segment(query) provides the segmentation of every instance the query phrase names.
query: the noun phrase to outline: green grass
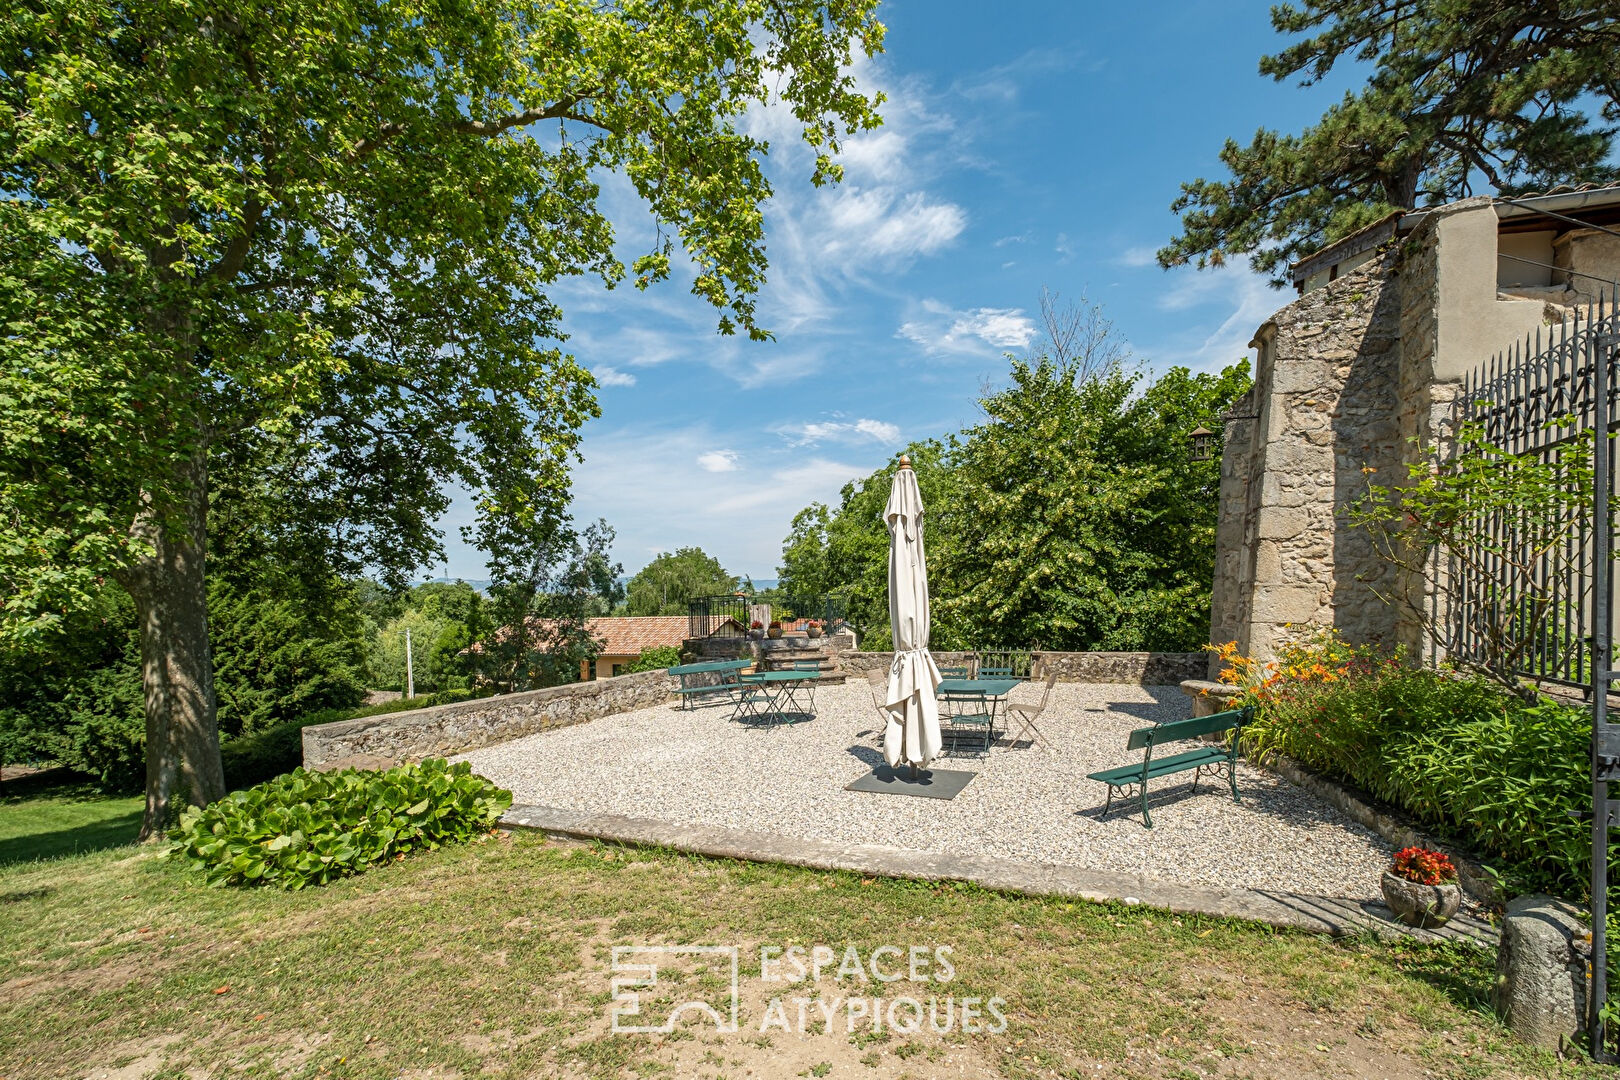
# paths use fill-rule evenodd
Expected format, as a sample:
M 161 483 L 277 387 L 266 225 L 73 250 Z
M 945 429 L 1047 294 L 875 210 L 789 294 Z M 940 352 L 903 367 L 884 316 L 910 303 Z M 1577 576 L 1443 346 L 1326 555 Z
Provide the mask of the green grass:
M 132 843 L 139 828 L 144 801 L 142 796 L 108 796 L 97 793 L 92 786 L 57 770 L 0 783 L 0 866 L 23 862 L 82 854 Z
M 82 1075 L 87 1064 L 141 1066 L 132 1074 L 346 1078 L 441 1075 L 504 1077 L 791 1076 L 830 1064 L 838 1076 L 1131 1077 L 1221 1074 L 1261 1077 L 1317 1075 L 1328 1058 L 1359 1061 L 1368 1076 L 1596 1078 L 1600 1073 L 1516 1046 L 1483 1009 L 1491 958 L 1475 950 L 1331 939 L 1142 909 L 1004 895 L 966 886 L 898 882 L 653 852 L 553 845 L 525 835 L 426 854 L 306 893 L 206 888 L 154 850 L 125 848 L 0 868 L 0 1066 L 6 1079 Z M 1005 997 L 1009 1028 L 1001 1036 L 953 1037 L 839 1030 L 807 1039 L 760 1031 L 759 944 L 853 944 L 866 956 L 879 944 L 950 944 L 957 973 L 952 994 Z M 606 1026 L 612 945 L 647 943 L 740 944 L 745 985 L 741 1031 L 725 1037 L 691 1024 L 666 1037 L 611 1035 Z M 677 985 L 681 993 L 713 994 L 714 980 L 699 976 Z M 99 801 L 80 811 L 79 828 L 107 821 Z M 813 992 L 828 998 L 862 988 L 823 982 Z M 4 807 L 13 832 L 22 801 Z

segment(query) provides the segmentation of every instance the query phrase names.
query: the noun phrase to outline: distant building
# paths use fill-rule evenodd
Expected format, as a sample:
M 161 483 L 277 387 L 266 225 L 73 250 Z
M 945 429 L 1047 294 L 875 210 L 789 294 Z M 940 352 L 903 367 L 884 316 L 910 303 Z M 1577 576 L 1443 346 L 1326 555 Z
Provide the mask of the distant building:
M 591 636 L 604 645 L 594 664 L 581 663 L 581 679 L 588 680 L 618 675 L 645 650 L 660 647 L 680 647 L 688 633 L 689 621 L 687 615 L 674 616 L 604 617 L 587 619 L 587 628 Z
M 1464 378 L 1506 348 L 1574 324 L 1597 295 L 1609 296 L 1620 278 L 1620 238 L 1588 225 L 1620 229 L 1620 187 L 1557 192 L 1514 199 L 1472 198 L 1430 210 L 1392 215 L 1294 264 L 1292 276 L 1300 297 L 1267 319 L 1251 343 L 1258 351 L 1254 388 L 1231 408 L 1225 421 L 1211 634 L 1213 642 L 1235 641 L 1245 654 L 1268 657 L 1304 625 L 1334 626 L 1351 639 L 1423 647 L 1419 626 L 1380 598 L 1403 590 L 1391 567 L 1375 554 L 1368 536 L 1348 523 L 1345 510 L 1365 491 L 1369 476 L 1384 484 L 1398 483 L 1423 449 L 1447 449 Z

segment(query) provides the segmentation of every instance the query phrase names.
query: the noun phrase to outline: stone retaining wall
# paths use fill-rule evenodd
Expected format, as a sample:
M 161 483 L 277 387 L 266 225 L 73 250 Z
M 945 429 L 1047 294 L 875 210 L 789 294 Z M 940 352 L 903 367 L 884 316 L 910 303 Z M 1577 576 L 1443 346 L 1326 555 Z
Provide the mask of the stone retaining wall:
M 339 767 L 361 758 L 367 767 L 452 755 L 547 730 L 662 704 L 670 699 L 678 681 L 661 671 L 650 671 L 427 708 L 306 727 L 302 731 L 304 767 L 311 769 Z
M 1206 653 L 1095 652 L 1037 651 L 1031 653 L 1033 661 L 1042 671 L 1055 669 L 1061 682 L 1094 683 L 1118 683 L 1148 685 L 1176 685 L 1186 680 L 1202 677 L 1207 666 Z M 860 675 L 873 668 L 887 668 L 892 662 L 893 652 L 850 652 L 840 655 L 840 666 L 852 675 Z M 941 666 L 963 665 L 972 662 L 975 653 L 931 650 L 937 664 Z

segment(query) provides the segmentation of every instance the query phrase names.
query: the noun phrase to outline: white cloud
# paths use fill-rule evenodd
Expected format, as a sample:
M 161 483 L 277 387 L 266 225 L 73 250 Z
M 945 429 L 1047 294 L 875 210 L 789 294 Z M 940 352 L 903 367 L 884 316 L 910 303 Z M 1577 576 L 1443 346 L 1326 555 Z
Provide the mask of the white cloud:
M 1037 334 L 1035 324 L 1021 309 L 987 307 L 960 311 L 934 300 L 924 300 L 918 316 L 903 323 L 897 331 L 897 336 L 913 341 L 929 353 L 976 354 L 991 350 L 1021 349 L 1027 347 Z
M 575 471 L 573 515 L 581 522 L 604 516 L 617 531 L 616 551 L 632 574 L 655 552 L 695 545 L 714 555 L 731 572 L 770 578 L 794 515 L 811 502 L 835 500 L 842 485 L 881 466 L 890 451 L 873 441 L 839 447 L 836 456 L 787 446 L 773 436 L 757 433 L 758 443 L 724 440 L 711 425 L 656 429 L 641 425 L 604 430 L 598 421 L 588 426 L 582 446 L 584 461 Z M 706 454 L 728 452 L 748 461 L 747 469 L 714 472 L 696 463 Z
M 1151 245 L 1137 245 L 1125 249 L 1119 256 L 1117 261 L 1122 265 L 1133 268 L 1144 268 L 1156 265 L 1157 261 L 1156 248 Z
M 950 244 L 966 228 L 966 212 L 954 203 L 932 201 L 924 192 L 903 193 L 891 187 L 860 188 L 848 186 L 840 192 L 828 213 L 829 233 L 823 243 L 823 253 L 832 258 L 868 258 L 882 260 L 904 260 L 934 254 Z
M 880 442 L 895 443 L 900 440 L 900 428 L 891 423 L 864 418 L 856 421 L 855 430 Z
M 782 435 L 794 446 L 807 446 L 834 439 L 850 441 L 852 436 L 885 444 L 899 443 L 902 430 L 895 424 L 870 418 L 860 418 L 852 421 L 841 419 L 807 423 L 776 429 Z
M 636 377 L 632 374 L 620 371 L 609 365 L 599 365 L 591 370 L 598 383 L 604 387 L 631 387 L 636 385 L 637 381 Z
M 1218 370 L 1253 352 L 1248 345 L 1257 329 L 1273 312 L 1293 298 L 1290 293 L 1272 287 L 1249 267 L 1247 260 L 1239 257 L 1220 267 L 1200 271 L 1187 266 L 1167 272 L 1170 284 L 1157 301 L 1159 308 L 1177 315 L 1166 324 L 1180 329 L 1163 341 L 1132 342 L 1134 350 L 1152 359 L 1155 367 L 1183 365 L 1195 370 Z
M 734 450 L 716 450 L 707 452 L 698 456 L 697 461 L 698 465 L 707 472 L 719 473 L 736 471 L 739 466 L 738 459 L 739 455 Z

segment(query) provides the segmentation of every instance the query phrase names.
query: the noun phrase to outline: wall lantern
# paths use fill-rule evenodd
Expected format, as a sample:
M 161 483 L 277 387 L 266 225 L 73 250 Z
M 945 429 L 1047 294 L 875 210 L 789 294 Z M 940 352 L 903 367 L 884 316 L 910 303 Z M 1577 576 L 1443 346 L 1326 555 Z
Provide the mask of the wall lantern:
M 1190 461 L 1200 462 L 1213 460 L 1215 447 L 1216 433 L 1200 425 L 1189 434 L 1191 446 Z

